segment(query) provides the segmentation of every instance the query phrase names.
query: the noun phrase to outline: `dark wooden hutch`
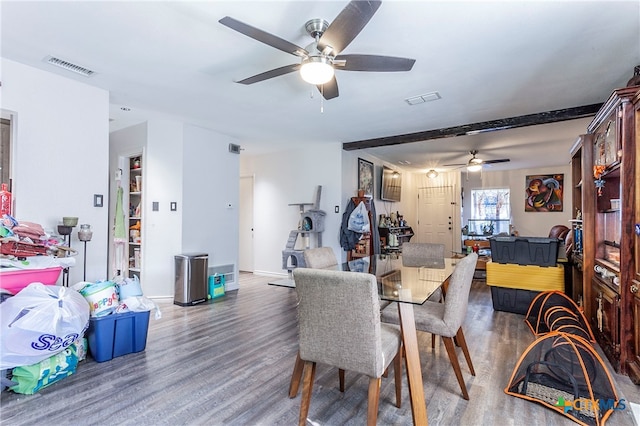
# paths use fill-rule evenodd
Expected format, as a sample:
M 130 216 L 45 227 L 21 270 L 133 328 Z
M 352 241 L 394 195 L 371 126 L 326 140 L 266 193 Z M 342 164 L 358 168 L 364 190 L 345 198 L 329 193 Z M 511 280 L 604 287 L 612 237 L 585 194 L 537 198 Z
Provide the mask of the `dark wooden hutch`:
M 573 190 L 574 212 L 572 223 L 574 230 L 580 229 L 582 237 L 582 250 L 574 253 L 574 278 L 582 276 L 582 289 L 574 291 L 574 298 L 582 300 L 586 316 L 590 321 L 598 342 L 616 371 L 629 375 L 636 384 L 640 383 L 640 263 L 637 251 L 639 237 L 636 228 L 640 222 L 640 215 L 637 210 L 640 205 L 639 165 L 636 160 L 640 152 L 636 144 L 640 129 L 640 85 L 616 90 L 604 104 L 588 127 L 587 134 L 579 137 L 571 152 L 575 186 Z M 576 216 L 576 206 L 581 206 L 581 218 Z

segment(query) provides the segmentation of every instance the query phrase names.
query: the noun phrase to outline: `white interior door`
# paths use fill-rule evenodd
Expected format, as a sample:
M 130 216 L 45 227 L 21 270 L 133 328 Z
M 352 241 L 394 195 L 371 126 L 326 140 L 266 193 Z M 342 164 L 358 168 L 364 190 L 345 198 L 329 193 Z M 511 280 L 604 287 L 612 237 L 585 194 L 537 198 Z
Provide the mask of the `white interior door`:
M 253 176 L 242 176 L 240 180 L 239 209 L 239 271 L 253 272 L 254 266 L 253 224 L 253 192 L 254 180 Z
M 452 252 L 455 246 L 454 241 L 454 211 L 455 203 L 453 186 L 437 187 L 420 188 L 418 196 L 418 229 L 417 242 L 443 244 L 445 245 L 445 252 L 447 255 Z

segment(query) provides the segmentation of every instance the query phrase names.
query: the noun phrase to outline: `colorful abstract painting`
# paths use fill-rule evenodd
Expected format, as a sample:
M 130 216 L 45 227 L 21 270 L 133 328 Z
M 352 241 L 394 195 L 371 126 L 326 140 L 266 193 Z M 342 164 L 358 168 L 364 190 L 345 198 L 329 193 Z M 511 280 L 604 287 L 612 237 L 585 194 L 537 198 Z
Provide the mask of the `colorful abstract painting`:
M 559 212 L 563 211 L 563 186 L 564 174 L 554 174 L 552 175 L 534 175 L 526 176 L 526 187 L 525 212 Z

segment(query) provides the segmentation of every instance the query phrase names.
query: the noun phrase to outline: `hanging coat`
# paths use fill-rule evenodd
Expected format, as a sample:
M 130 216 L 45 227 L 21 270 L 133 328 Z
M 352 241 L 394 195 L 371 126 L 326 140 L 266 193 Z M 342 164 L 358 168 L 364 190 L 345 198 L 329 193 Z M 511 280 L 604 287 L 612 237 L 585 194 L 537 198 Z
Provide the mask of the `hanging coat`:
M 357 206 L 351 198 L 343 214 L 342 218 L 340 234 L 340 244 L 344 251 L 349 251 L 355 248 L 362 235 L 363 234 L 349 230 L 348 227 L 349 217 Z M 372 200 L 369 204 L 371 215 L 371 221 L 370 225 L 371 229 L 372 247 L 372 254 L 380 254 L 380 242 L 379 231 L 376 222 L 377 215 L 373 201 Z

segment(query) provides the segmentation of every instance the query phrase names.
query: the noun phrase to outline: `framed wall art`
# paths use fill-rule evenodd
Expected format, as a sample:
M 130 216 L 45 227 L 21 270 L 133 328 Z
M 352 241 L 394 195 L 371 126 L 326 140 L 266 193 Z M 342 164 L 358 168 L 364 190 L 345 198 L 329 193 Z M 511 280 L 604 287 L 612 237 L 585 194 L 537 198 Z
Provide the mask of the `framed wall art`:
M 526 187 L 525 212 L 563 212 L 563 186 L 564 174 L 554 174 L 552 175 L 534 175 L 526 176 Z
M 374 194 L 374 167 L 373 163 L 363 159 L 358 158 L 358 190 L 363 190 L 365 195 L 373 198 Z

